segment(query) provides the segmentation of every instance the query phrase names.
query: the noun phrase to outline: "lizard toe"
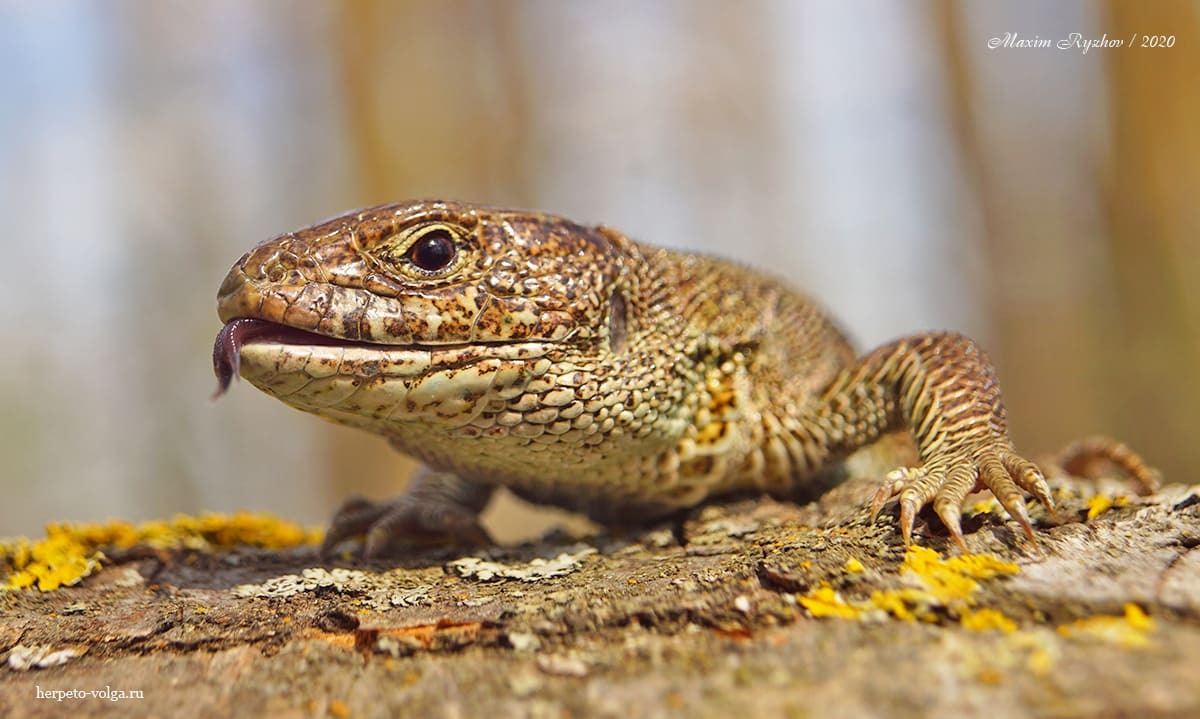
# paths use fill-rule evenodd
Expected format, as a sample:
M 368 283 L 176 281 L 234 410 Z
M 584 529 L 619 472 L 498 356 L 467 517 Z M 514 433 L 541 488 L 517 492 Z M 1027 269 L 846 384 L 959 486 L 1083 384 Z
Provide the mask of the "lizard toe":
M 977 484 L 976 474 L 969 464 L 960 463 L 952 466 L 946 471 L 946 481 L 938 490 L 934 500 L 934 509 L 949 531 L 952 538 L 963 552 L 968 552 L 961 526 L 962 508 L 966 498 L 975 488 Z
M 449 544 L 478 546 L 493 542 L 477 520 L 479 515 L 491 495 L 492 487 L 463 480 L 453 474 L 425 469 L 417 473 L 410 482 L 405 493 L 388 501 L 373 502 L 357 497 L 346 501 L 334 516 L 322 547 L 322 553 L 327 556 L 336 546 L 351 538 L 364 537 L 363 556 L 368 559 L 384 556 L 402 547 Z
M 909 472 L 910 479 L 906 483 L 899 496 L 900 510 L 900 529 L 906 545 L 911 544 L 911 536 L 917 513 L 933 498 L 939 487 L 944 481 L 944 475 L 939 469 L 930 467 L 922 467 Z
M 1011 452 L 1002 455 L 1002 460 L 1007 471 L 1018 485 L 1027 492 L 1032 495 L 1050 512 L 1051 516 L 1057 516 L 1057 510 L 1048 485 L 1044 475 L 1037 465 Z
M 479 545 L 492 543 L 490 537 L 478 522 L 476 512 L 453 504 L 429 504 L 414 500 L 413 495 L 404 495 L 392 501 L 385 512 L 370 527 L 366 534 L 363 555 L 366 560 L 385 556 L 402 545 L 455 544 Z
M 988 452 L 978 459 L 980 481 L 996 498 L 1012 518 L 1018 523 L 1026 537 L 1031 541 L 1035 541 L 1032 525 L 1025 504 L 1025 493 L 1015 480 L 998 453 Z
M 1021 457 L 1006 446 L 992 446 L 973 450 L 965 449 L 932 457 L 925 465 L 918 467 L 904 467 L 893 471 L 874 494 L 871 507 L 873 519 L 887 501 L 898 499 L 900 512 L 899 528 L 906 544 L 910 543 L 917 513 L 931 502 L 935 512 L 945 525 L 953 540 L 963 551 L 967 550 L 961 519 L 964 504 L 969 493 L 985 489 L 991 492 L 1028 539 L 1035 541 L 1032 523 L 1025 504 L 1027 494 L 1031 495 L 1053 512 L 1054 504 L 1044 476 L 1037 466 Z
M 440 544 L 482 545 L 491 543 L 490 537 L 477 520 L 477 513 L 471 509 L 450 504 L 426 504 L 409 494 L 388 501 L 375 503 L 360 499 L 350 500 L 340 509 L 331 522 L 320 551 L 323 556 L 329 556 L 337 546 L 354 537 L 364 537 L 363 556 L 367 560 L 386 556 L 401 546 Z
M 388 505 L 383 503 L 374 503 L 362 497 L 356 496 L 345 501 L 335 514 L 326 533 L 319 552 L 323 556 L 329 556 L 337 546 L 349 538 L 363 534 L 388 511 Z
M 906 485 L 907 481 L 911 479 L 916 470 L 910 467 L 902 467 L 894 470 L 888 474 L 885 482 L 880 484 L 872 499 L 870 511 L 870 516 L 872 521 L 876 520 L 887 502 L 899 495 Z

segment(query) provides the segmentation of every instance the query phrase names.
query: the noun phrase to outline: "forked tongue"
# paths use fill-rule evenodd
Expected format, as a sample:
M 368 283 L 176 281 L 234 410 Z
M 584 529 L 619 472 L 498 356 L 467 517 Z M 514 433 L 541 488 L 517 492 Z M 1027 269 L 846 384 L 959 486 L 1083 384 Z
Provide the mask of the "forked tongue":
M 227 322 L 216 336 L 213 349 L 213 368 L 218 381 L 218 387 L 213 396 L 214 400 L 223 395 L 228 389 L 232 381 L 239 373 L 241 348 L 250 341 L 272 334 L 277 328 L 271 323 L 261 320 L 246 318 L 239 318 Z

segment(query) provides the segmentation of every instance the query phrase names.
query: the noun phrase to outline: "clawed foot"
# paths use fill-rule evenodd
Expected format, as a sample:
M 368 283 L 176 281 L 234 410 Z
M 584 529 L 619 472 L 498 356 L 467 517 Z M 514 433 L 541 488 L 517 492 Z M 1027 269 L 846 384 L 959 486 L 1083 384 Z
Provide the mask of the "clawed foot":
M 426 472 L 416 475 L 404 495 L 385 502 L 372 502 L 360 497 L 349 499 L 335 514 L 320 551 L 326 557 L 341 543 L 355 536 L 365 536 L 363 555 L 366 559 L 376 558 L 401 545 L 426 544 L 452 544 L 483 545 L 491 543 L 491 538 L 478 522 L 478 514 L 486 504 L 491 493 L 491 488 L 466 482 L 449 473 Z
M 353 498 L 344 503 L 332 520 L 320 550 L 323 557 L 332 554 L 334 549 L 343 542 L 356 536 L 364 536 L 363 558 L 371 559 L 386 555 L 398 546 L 408 544 L 457 544 L 480 545 L 491 543 L 490 537 L 477 521 L 477 515 L 468 511 L 456 511 L 454 507 L 421 505 L 414 502 L 409 494 L 384 502 L 372 502 L 360 497 Z
M 900 529 L 906 545 L 911 543 L 912 531 L 918 511 L 932 501 L 934 509 L 949 531 L 954 541 L 963 551 L 967 550 L 961 526 L 962 505 L 969 494 L 986 489 L 992 493 L 1013 519 L 1017 521 L 1026 537 L 1034 541 L 1033 529 L 1025 504 L 1026 493 L 1031 494 L 1053 513 L 1055 507 L 1043 474 L 1035 464 L 1019 456 L 1008 446 L 998 443 L 990 447 L 968 451 L 942 453 L 924 466 L 900 468 L 889 474 L 888 481 L 879 488 L 871 503 L 872 517 L 877 517 L 885 503 L 894 498 L 898 498 L 900 509 Z
M 989 490 L 1021 528 L 1027 538 L 1036 542 L 1025 502 L 1026 494 L 1032 495 L 1054 515 L 1055 507 L 1043 471 L 1035 464 L 1022 458 L 1006 443 L 998 442 L 987 448 L 941 454 L 923 467 L 904 467 L 893 471 L 875 494 L 871 504 L 872 518 L 876 517 L 888 501 L 898 498 L 900 509 L 900 529 L 906 545 L 910 543 L 917 512 L 930 502 L 960 549 L 967 551 L 961 527 L 962 505 L 968 495 L 976 491 Z M 1074 476 L 1094 477 L 1093 466 L 1100 462 L 1118 468 L 1136 482 L 1141 494 L 1149 494 L 1158 488 L 1160 474 L 1125 444 L 1103 437 L 1095 437 L 1073 443 L 1056 455 L 1053 465 Z

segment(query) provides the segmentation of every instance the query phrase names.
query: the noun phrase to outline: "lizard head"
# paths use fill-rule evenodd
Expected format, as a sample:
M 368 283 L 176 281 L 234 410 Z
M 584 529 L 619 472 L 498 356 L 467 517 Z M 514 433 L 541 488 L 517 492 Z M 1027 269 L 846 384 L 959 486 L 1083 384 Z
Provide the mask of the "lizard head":
M 237 373 L 264 391 L 300 409 L 412 443 L 414 423 L 469 433 L 507 432 L 512 405 L 531 392 L 540 391 L 537 402 L 525 401 L 528 409 L 553 406 L 560 410 L 580 400 L 568 377 L 545 381 L 550 364 L 620 348 L 626 332 L 626 301 L 632 243 L 611 230 L 581 226 L 559 217 L 436 201 L 384 205 L 351 213 L 258 244 L 233 266 L 218 291 L 218 313 L 224 324 L 214 343 L 214 365 L 221 395 Z

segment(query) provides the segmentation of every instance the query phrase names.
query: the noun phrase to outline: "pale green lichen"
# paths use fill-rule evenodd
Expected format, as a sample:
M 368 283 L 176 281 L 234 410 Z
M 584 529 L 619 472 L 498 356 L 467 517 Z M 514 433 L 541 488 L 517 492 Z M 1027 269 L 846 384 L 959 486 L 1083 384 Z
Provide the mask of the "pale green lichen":
M 18 644 L 9 651 L 6 662 L 9 668 L 15 671 L 26 671 L 32 669 L 43 669 L 63 665 L 86 653 L 86 648 L 70 647 L 58 649 L 44 645 L 29 646 Z
M 578 570 L 582 565 L 582 559 L 597 552 L 596 548 L 586 547 L 574 553 L 563 553 L 551 559 L 536 558 L 527 563 L 511 565 L 488 561 L 478 557 L 467 557 L 452 561 L 447 566 L 459 576 L 485 582 L 512 579 L 528 582 L 535 582 L 548 578 L 566 575 Z

